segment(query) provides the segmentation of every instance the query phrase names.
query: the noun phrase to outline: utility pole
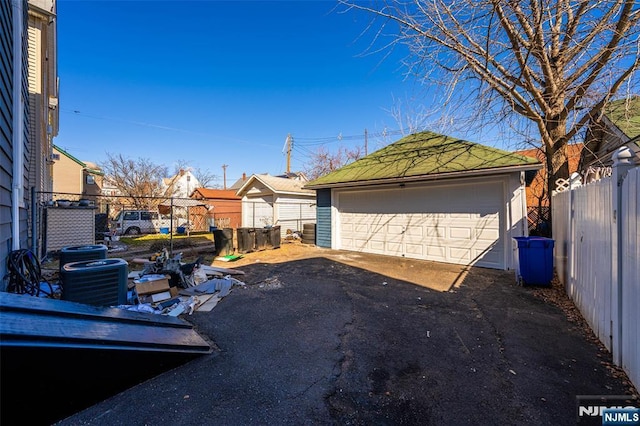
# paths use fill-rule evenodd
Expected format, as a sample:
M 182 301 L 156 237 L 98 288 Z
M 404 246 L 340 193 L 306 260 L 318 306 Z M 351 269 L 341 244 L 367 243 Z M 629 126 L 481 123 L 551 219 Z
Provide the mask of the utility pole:
M 287 156 L 286 173 L 289 174 L 290 172 L 290 167 L 291 153 L 293 146 L 293 139 L 289 133 L 287 136 L 286 142 Z
M 366 128 L 365 127 L 364 134 L 364 154 L 365 156 L 368 155 L 368 132 Z
M 228 166 L 229 165 L 224 164 L 222 165 L 223 171 L 223 189 L 225 190 L 227 189 L 226 182 L 226 170 Z

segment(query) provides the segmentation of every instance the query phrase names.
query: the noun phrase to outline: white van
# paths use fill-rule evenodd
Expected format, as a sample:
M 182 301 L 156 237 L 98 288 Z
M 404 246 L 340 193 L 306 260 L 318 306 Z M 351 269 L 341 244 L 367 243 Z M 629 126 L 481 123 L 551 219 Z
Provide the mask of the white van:
M 118 214 L 111 222 L 111 229 L 118 235 L 136 235 L 146 233 L 160 233 L 162 228 L 166 228 L 169 233 L 170 223 L 170 217 L 154 211 L 144 210 L 121 210 Z

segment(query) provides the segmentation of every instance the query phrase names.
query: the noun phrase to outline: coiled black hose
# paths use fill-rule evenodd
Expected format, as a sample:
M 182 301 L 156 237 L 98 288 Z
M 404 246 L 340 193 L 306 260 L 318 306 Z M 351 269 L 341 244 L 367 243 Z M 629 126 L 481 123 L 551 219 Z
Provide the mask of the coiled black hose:
M 40 262 L 37 258 L 30 250 L 25 249 L 13 250 L 9 255 L 7 260 L 8 278 L 9 278 L 7 290 L 12 293 L 27 294 L 34 296 L 39 296 L 42 294 L 51 297 L 54 293 L 52 286 L 48 281 L 42 279 Z M 42 289 L 41 283 L 47 283 L 49 291 Z

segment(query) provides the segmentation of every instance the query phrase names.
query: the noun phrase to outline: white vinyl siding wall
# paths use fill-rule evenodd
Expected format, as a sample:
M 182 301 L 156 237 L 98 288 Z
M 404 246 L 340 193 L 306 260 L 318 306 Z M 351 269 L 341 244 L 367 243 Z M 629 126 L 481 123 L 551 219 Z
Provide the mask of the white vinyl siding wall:
M 278 197 L 275 204 L 275 214 L 276 220 L 275 225 L 281 226 L 281 235 L 284 237 L 288 228 L 293 231 L 302 231 L 305 223 L 316 223 L 316 202 L 315 198 L 305 197 Z
M 273 195 L 266 195 L 259 197 L 244 197 L 242 203 L 242 221 L 243 227 L 257 228 L 261 228 L 269 225 L 273 225 L 274 220 Z
M 526 215 L 523 202 L 524 194 L 519 183 L 519 173 L 479 179 L 464 179 L 445 182 L 398 185 L 340 190 L 334 190 L 334 222 L 332 232 L 332 247 L 341 249 L 459 264 L 482 266 L 499 269 L 509 269 L 513 263 L 511 236 L 523 235 Z

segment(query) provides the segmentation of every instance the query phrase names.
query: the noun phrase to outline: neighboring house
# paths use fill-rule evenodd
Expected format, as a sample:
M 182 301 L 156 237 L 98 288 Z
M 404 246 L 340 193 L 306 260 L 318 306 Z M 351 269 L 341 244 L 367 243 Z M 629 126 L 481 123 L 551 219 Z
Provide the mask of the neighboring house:
M 542 163 L 542 168 L 538 170 L 530 170 L 525 173 L 529 231 L 533 234 L 537 234 L 545 236 L 550 236 L 549 221 L 550 217 L 549 202 L 549 198 L 547 188 L 547 171 L 545 159 L 545 154 L 543 149 L 536 148 L 514 152 L 517 154 L 536 159 Z M 576 172 L 579 164 L 583 147 L 582 143 L 567 145 L 567 154 L 569 174 Z
M 28 57 L 29 77 L 28 82 L 29 104 L 29 161 L 31 165 L 29 173 L 29 184 L 39 192 L 52 192 L 53 139 L 58 133 L 59 122 L 58 101 L 57 51 L 55 43 L 57 27 L 56 16 L 56 0 L 29 0 L 28 21 Z
M 237 196 L 235 190 L 229 190 L 202 188 L 198 188 L 191 193 L 191 198 L 201 201 L 208 206 L 213 207 L 208 209 L 199 206 L 197 213 L 207 218 L 207 223 L 201 226 L 207 225 L 207 228 L 201 228 L 207 230 L 209 226 L 215 226 L 219 228 L 237 228 L 241 226 L 242 222 L 242 205 L 241 198 Z M 200 229 L 199 224 L 194 224 L 196 229 Z
M 286 172 L 281 175 L 276 175 L 276 177 L 278 177 L 296 180 L 302 181 L 306 183 L 308 180 L 307 176 L 302 172 Z
M 110 197 L 115 196 L 119 196 L 123 195 L 119 188 L 115 184 L 112 178 L 108 176 L 104 176 L 102 184 L 101 192 L 103 196 Z
M 629 99 L 623 99 L 613 102 L 606 107 L 602 115 L 598 120 L 594 120 L 589 123 L 584 142 L 585 148 L 582 152 L 579 168 L 581 175 L 588 180 L 590 174 L 597 173 L 598 168 L 611 166 L 613 153 L 622 146 L 628 146 L 636 155 L 636 164 L 640 163 L 640 96 L 634 96 Z
M 286 172 L 281 175 L 278 175 L 274 177 L 293 179 L 303 181 L 308 183 L 308 179 L 303 172 L 292 172 L 286 173 Z M 235 182 L 228 188 L 236 191 L 240 189 L 248 179 L 246 173 L 243 173 L 241 178 Z
M 303 229 L 303 223 L 315 223 L 316 217 L 316 200 L 314 191 L 302 188 L 308 181 L 299 177 L 294 179 L 272 176 L 268 174 L 254 174 L 241 186 L 237 193 L 242 200 L 242 227 L 261 228 L 267 226 L 281 226 L 281 236 L 285 236 L 288 230 L 294 231 Z
M 197 178 L 188 170 L 181 170 L 177 174 L 169 178 L 165 178 L 162 180 L 163 190 L 168 191 L 173 197 L 180 198 L 188 198 L 193 191 L 201 186 L 201 185 Z
M 101 190 L 104 173 L 93 163 L 79 160 L 58 146 L 54 145 L 53 150 L 56 160 L 53 167 L 53 190 L 57 199 L 68 199 L 70 194 L 78 194 L 80 198 L 95 199 L 96 196 L 102 195 Z
M 243 173 L 241 178 L 239 179 L 231 185 L 228 189 L 236 191 L 242 187 L 248 178 L 246 174 L 247 173 Z
M 523 175 L 527 170 L 538 170 L 542 166 L 537 160 L 482 145 L 429 132 L 423 132 L 408 136 L 369 155 L 309 183 L 304 187 L 317 191 L 317 215 L 316 244 L 322 247 L 500 269 L 510 269 L 516 267 L 511 237 L 527 235 L 526 218 L 526 201 Z

